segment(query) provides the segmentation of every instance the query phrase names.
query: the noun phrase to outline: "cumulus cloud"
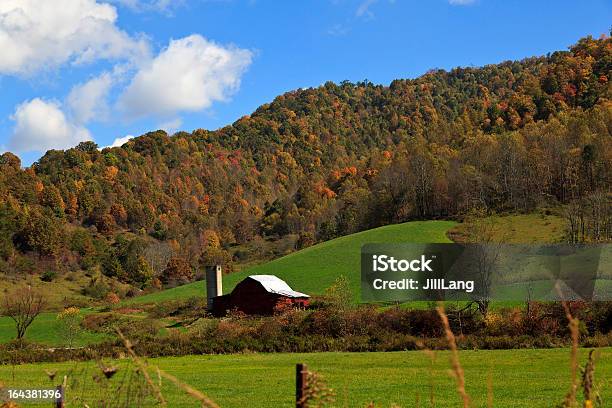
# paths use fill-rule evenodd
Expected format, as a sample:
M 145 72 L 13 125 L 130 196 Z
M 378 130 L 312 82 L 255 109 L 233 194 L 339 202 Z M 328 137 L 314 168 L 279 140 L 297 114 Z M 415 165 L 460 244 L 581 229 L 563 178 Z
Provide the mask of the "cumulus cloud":
M 132 135 L 126 135 L 125 137 L 117 138 L 115 139 L 111 145 L 105 147 L 111 147 L 109 148 L 116 147 L 121 147 L 131 139 L 135 136 Z
M 77 64 L 103 59 L 136 59 L 148 54 L 148 43 L 143 39 L 135 39 L 116 26 L 117 14 L 114 6 L 104 3 L 99 3 L 95 0 L 55 0 L 51 1 L 31 0 L 1 0 L 0 5 L 0 47 L 2 54 L 0 61 L 0 74 L 21 75 L 30 75 L 42 69 L 54 68 L 68 62 Z
M 114 82 L 112 75 L 107 72 L 102 73 L 102 74 L 74 87 L 71 91 L 67 98 L 67 103 L 72 114 L 73 119 L 78 123 L 84 124 L 93 119 L 103 120 L 108 116 L 109 108 L 107 101 L 108 95 Z
M 174 40 L 152 60 L 141 67 L 119 98 L 118 106 L 130 119 L 152 115 L 170 116 L 181 111 L 197 111 L 210 107 L 213 102 L 225 100 L 239 88 L 242 75 L 250 64 L 253 56 L 251 51 L 231 46 L 223 46 L 209 41 L 199 35 L 193 35 L 180 39 Z
M 16 122 L 13 133 L 9 141 L 9 149 L 19 153 L 32 152 L 44 152 L 51 149 L 64 149 L 72 147 L 82 141 L 92 140 L 91 135 L 87 129 L 68 121 L 59 104 L 53 101 L 46 101 L 36 98 L 18 105 L 11 119 Z

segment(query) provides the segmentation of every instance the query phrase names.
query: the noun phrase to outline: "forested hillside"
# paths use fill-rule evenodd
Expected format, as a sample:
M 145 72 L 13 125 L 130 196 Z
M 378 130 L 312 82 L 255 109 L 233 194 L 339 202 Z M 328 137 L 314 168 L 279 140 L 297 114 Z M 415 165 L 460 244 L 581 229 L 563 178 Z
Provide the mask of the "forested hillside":
M 568 219 L 568 240 L 603 241 L 611 239 L 612 119 L 612 38 L 588 38 L 561 53 L 477 68 L 458 68 L 451 71 L 434 70 L 414 80 L 395 80 L 388 86 L 345 82 L 289 92 L 226 127 L 215 131 L 199 130 L 171 135 L 159 130 L 128 141 L 123 147 L 100 149 L 90 141 L 66 151 L 49 151 L 30 168 L 22 169 L 19 159 L 9 152 L 0 156 L 0 273 L 18 276 L 43 272 L 45 278 L 77 270 L 97 272 L 140 287 L 192 280 L 200 264 L 216 261 L 232 265 L 228 247 L 293 236 L 297 248 L 371 227 L 411 220 L 461 217 L 470 212 L 530 212 L 539 207 L 563 207 Z

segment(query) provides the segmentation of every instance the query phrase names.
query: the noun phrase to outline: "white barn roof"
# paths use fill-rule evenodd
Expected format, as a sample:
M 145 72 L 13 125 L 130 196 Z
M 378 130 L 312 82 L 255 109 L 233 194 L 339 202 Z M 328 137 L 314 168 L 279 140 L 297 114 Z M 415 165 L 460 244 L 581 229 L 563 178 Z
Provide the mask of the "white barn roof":
M 261 284 L 267 292 L 284 296 L 296 298 L 303 297 L 310 297 L 310 296 L 300 292 L 295 291 L 284 281 L 277 277 L 273 275 L 250 275 L 249 278 L 255 280 Z

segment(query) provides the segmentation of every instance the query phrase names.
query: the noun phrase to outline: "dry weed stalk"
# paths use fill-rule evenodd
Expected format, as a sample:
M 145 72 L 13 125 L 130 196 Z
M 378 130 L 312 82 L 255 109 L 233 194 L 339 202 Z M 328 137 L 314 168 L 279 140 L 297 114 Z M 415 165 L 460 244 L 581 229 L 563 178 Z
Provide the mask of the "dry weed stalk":
M 167 403 L 164 398 L 159 387 L 153 382 L 149 374 L 147 364 L 140 359 L 135 352 L 131 343 L 123 334 L 118 328 L 117 332 L 133 362 L 138 366 L 144 377 L 147 383 L 155 393 L 157 399 L 162 406 L 167 406 Z
M 9 400 L 7 401 L 0 400 L 0 408 L 19 408 L 19 406 L 14 402 Z M 5 386 L 4 383 L 3 384 L 0 380 L 0 391 L 2 391 Z
M 166 406 L 167 404 L 160 390 L 161 384 L 161 377 L 165 378 L 194 398 L 201 402 L 202 407 L 211 408 L 220 408 L 217 404 L 204 394 L 173 376 L 158 368 L 157 371 L 159 386 L 153 382 L 149 374 L 147 365 L 135 352 L 130 341 L 118 330 L 117 331 L 119 336 L 123 342 L 131 358 L 140 369 L 148 384 L 155 393 L 161 405 Z
M 595 366 L 595 350 L 590 350 L 587 362 L 585 366 L 582 370 L 582 386 L 584 398 L 584 408 L 591 408 L 597 406 L 602 406 L 602 400 L 600 395 L 595 384 L 594 378 Z
M 436 309 L 441 319 L 449 346 L 451 350 L 451 358 L 452 372 L 457 382 L 457 390 L 462 399 L 464 408 L 468 408 L 470 405 L 470 398 L 465 389 L 465 381 L 464 372 L 459 360 L 459 355 L 456 343 L 455 337 L 450 327 L 449 321 L 442 304 L 439 304 Z
M 559 296 L 567 318 L 572 342 L 570 356 L 571 383 L 569 392 L 567 393 L 563 403 L 562 402 L 562 407 L 569 408 L 577 406 L 576 396 L 578 385 L 578 379 L 577 375 L 578 369 L 578 357 L 579 335 L 579 320 L 573 316 L 567 302 L 563 299 L 563 295 L 558 283 L 556 283 L 555 288 Z
M 327 386 L 320 375 L 309 370 L 306 375 L 307 375 L 306 385 L 303 398 L 299 401 L 302 405 L 311 408 L 321 408 L 329 405 L 335 403 L 335 392 Z
M 570 402 L 574 405 L 576 402 L 576 395 L 578 384 L 578 378 L 577 374 L 578 370 L 578 360 L 579 330 L 579 323 L 578 319 L 572 316 L 566 303 L 564 302 L 564 306 L 566 310 L 567 317 L 569 321 L 569 326 L 571 334 L 572 343 L 571 350 L 571 375 Z

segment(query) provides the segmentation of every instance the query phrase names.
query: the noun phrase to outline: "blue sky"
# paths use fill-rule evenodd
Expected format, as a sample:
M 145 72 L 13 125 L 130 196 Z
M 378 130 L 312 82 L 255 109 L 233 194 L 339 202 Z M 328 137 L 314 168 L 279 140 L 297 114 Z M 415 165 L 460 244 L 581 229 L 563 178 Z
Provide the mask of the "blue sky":
M 235 0 L 2 0 L 0 7 L 0 93 L 0 150 L 17 152 L 26 166 L 39 158 L 49 148 L 66 148 L 84 140 L 95 140 L 101 147 L 120 143 L 131 136 L 159 128 L 191 131 L 198 128 L 214 129 L 229 124 L 287 90 L 320 85 L 326 81 L 364 80 L 385 84 L 396 78 L 413 78 L 433 68 L 480 65 L 544 54 L 565 49 L 582 36 L 608 33 L 612 24 L 612 1 L 418 0 L 305 0 L 301 1 Z

